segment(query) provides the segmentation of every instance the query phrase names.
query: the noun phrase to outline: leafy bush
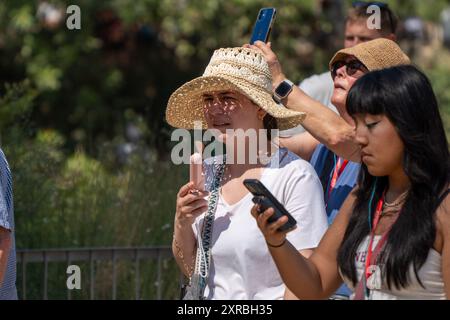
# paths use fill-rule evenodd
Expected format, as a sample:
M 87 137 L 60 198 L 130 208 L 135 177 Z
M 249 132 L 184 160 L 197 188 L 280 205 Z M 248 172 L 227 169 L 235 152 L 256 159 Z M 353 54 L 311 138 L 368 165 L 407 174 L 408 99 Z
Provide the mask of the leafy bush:
M 72 1 L 52 0 L 55 10 L 62 10 L 63 19 L 52 26 L 36 14 L 40 3 L 21 0 L 0 1 L 0 143 L 12 168 L 14 185 L 17 248 L 169 245 L 171 240 L 175 196 L 178 189 L 187 179 L 187 168 L 173 166 L 168 159 L 170 129 L 163 119 L 168 96 L 181 84 L 201 74 L 213 50 L 219 47 L 239 46 L 247 42 L 253 22 L 260 7 L 272 5 L 278 8 L 278 17 L 272 36 L 273 46 L 291 79 L 298 81 L 310 74 L 324 71 L 333 52 L 341 45 L 337 36 L 342 26 L 338 16 L 329 16 L 318 11 L 317 1 L 268 1 L 218 0 L 204 1 L 150 0 L 76 1 L 82 10 L 82 30 L 69 31 L 65 27 L 65 9 Z M 423 63 L 422 67 L 430 77 L 439 100 L 447 132 L 450 138 L 450 60 L 448 51 L 436 51 L 430 62 Z M 446 1 L 437 0 L 432 7 L 427 2 L 415 0 L 392 3 L 393 8 L 403 17 L 418 13 L 432 19 L 437 18 Z M 51 298 L 65 298 L 65 269 L 56 265 L 50 272 Z M 177 297 L 177 268 L 167 261 L 163 267 L 165 281 L 164 298 Z M 149 262 L 142 269 L 143 297 L 155 297 L 155 263 Z M 131 298 L 135 295 L 132 283 L 133 267 L 122 262 L 117 268 L 130 271 L 119 276 L 124 282 L 119 286 L 118 297 Z M 30 270 L 27 298 L 42 297 L 42 265 Z M 98 298 L 110 298 L 111 265 L 101 263 L 105 271 L 98 274 Z M 139 137 L 130 140 L 126 133 L 130 124 L 139 129 Z M 83 289 L 75 298 L 89 298 L 88 283 L 83 282 Z M 123 145 L 126 154 L 117 151 Z

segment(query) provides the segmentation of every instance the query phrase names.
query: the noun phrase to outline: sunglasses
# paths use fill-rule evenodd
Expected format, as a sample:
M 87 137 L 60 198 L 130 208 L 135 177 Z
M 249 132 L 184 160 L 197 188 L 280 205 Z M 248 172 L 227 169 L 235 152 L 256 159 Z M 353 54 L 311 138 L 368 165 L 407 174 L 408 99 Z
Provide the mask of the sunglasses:
M 388 4 L 384 2 L 379 2 L 373 1 L 375 2 L 357 1 L 353 1 L 352 3 L 352 7 L 355 8 L 364 7 L 368 7 L 372 5 L 376 5 L 381 9 L 379 10 L 384 10 L 387 12 L 389 20 L 390 28 L 392 33 L 395 33 L 395 29 L 393 23 L 392 13 L 390 9 Z
M 357 60 L 352 60 L 348 62 L 342 61 L 338 61 L 333 64 L 331 70 L 331 74 L 333 79 L 333 81 L 337 74 L 337 70 L 344 66 L 346 67 L 346 74 L 350 76 L 353 76 L 357 71 L 361 71 L 364 72 L 368 70 L 364 64 Z

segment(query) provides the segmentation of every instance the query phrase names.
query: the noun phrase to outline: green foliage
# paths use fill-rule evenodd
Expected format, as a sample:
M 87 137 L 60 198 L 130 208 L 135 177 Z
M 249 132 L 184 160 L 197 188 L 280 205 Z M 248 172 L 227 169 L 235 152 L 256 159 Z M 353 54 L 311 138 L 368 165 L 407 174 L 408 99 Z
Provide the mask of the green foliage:
M 34 121 L 39 125 L 54 128 L 64 136 L 67 147 L 74 149 L 79 145 L 90 154 L 96 155 L 97 146 L 123 133 L 124 110 L 130 109 L 144 117 L 151 130 L 148 143 L 155 146 L 160 156 L 167 150 L 168 128 L 164 121 L 164 110 L 169 95 L 182 82 L 200 74 L 214 49 L 225 46 L 240 46 L 248 41 L 254 20 L 260 7 L 272 5 L 279 8 L 276 25 L 273 35 L 273 44 L 293 73 L 292 78 L 299 79 L 317 67 L 322 68 L 334 48 L 324 50 L 316 48 L 314 56 L 308 42 L 317 37 L 317 22 L 326 20 L 313 14 L 315 1 L 213 1 L 143 0 L 138 2 L 129 0 L 103 2 L 95 1 L 76 1 L 81 9 L 82 29 L 69 31 L 65 26 L 65 9 L 72 1 L 51 1 L 62 10 L 63 19 L 58 24 L 48 25 L 35 15 L 39 2 L 7 1 L 0 3 L 0 26 L 3 33 L 2 49 L 5 53 L 0 56 L 0 65 L 4 74 L 11 74 L 15 77 L 3 77 L 6 81 L 27 78 L 38 93 L 35 103 Z
M 400 17 L 404 18 L 408 16 L 419 16 L 424 19 L 434 21 L 438 21 L 442 10 L 449 5 L 449 0 L 433 0 L 429 1 L 413 0 L 390 0 L 385 2 L 389 4 Z
M 440 109 L 447 135 L 448 140 L 450 140 L 450 90 L 449 92 L 450 84 L 450 53 L 443 53 L 443 55 L 447 57 L 446 63 L 438 64 L 435 68 L 426 69 L 426 72 L 429 77 L 438 100 L 439 105 Z
M 0 133 L 2 130 L 2 128 L 6 128 L 13 123 L 16 118 L 20 118 L 25 116 L 30 113 L 31 108 L 31 104 L 36 96 L 36 90 L 31 89 L 27 80 L 26 80 L 21 83 L 5 84 L 5 93 L 0 99 Z
M 169 244 L 171 240 L 175 196 L 178 186 L 186 182 L 187 170 L 183 167 L 173 168 L 167 163 L 157 160 L 149 151 L 135 154 L 127 163 L 119 168 L 110 163 L 114 156 L 111 149 L 105 148 L 100 151 L 99 160 L 94 159 L 81 150 L 71 153 L 64 149 L 65 138 L 54 129 L 25 130 L 30 128 L 30 112 L 36 95 L 27 82 L 8 86 L 0 102 L 3 148 L 11 165 L 14 183 L 17 248 L 100 247 L 117 246 L 121 247 Z M 49 297 L 61 299 L 66 296 L 65 282 L 66 272 L 57 264 L 49 268 Z M 141 270 L 142 285 L 141 297 L 156 298 L 156 262 L 141 262 L 148 267 Z M 165 298 L 175 298 L 177 290 L 177 269 L 173 261 L 165 261 L 162 267 L 164 286 L 162 290 Z M 119 262 L 118 267 L 118 297 L 126 299 L 133 298 L 134 291 L 128 278 L 134 275 L 134 271 L 126 266 L 127 262 Z M 111 298 L 111 265 L 98 263 L 102 269 L 95 277 L 98 298 Z M 42 268 L 35 265 L 27 275 L 27 297 L 33 299 L 42 298 Z M 84 290 L 74 294 L 74 298 L 89 299 L 89 283 L 85 283 Z M 146 130 L 144 123 L 128 111 L 127 117 L 140 124 L 142 131 Z M 21 290 L 21 279 L 18 286 Z M 145 145 L 140 145 L 144 151 Z
M 181 84 L 201 74 L 215 48 L 240 45 L 248 42 L 257 11 L 263 6 L 276 6 L 278 13 L 272 36 L 272 45 L 290 78 L 298 82 L 308 75 L 326 70 L 328 60 L 341 45 L 338 36 L 342 21 L 321 13 L 315 0 L 268 1 L 264 0 L 149 0 L 75 1 L 81 8 L 81 30 L 68 30 L 65 25 L 65 8 L 74 2 L 66 0 L 50 1 L 61 10 L 62 20 L 54 24 L 46 22 L 36 14 L 40 1 L 6 0 L 0 2 L 0 141 L 13 171 L 18 248 L 167 245 L 171 242 L 176 190 L 187 181 L 187 167 L 174 167 L 168 159 L 170 129 L 164 120 L 165 109 L 169 95 Z M 450 60 L 448 51 L 436 51 L 430 63 L 423 63 L 422 67 L 430 77 L 439 100 L 447 131 L 450 137 Z M 437 21 L 440 11 L 449 2 L 444 0 L 424 1 L 402 1 L 388 1 L 401 17 L 417 15 Z M 134 150 L 124 163 L 118 160 L 117 148 L 129 140 L 124 133 L 130 123 L 139 129 L 142 137 L 133 143 Z M 177 270 L 172 261 L 163 263 L 164 280 L 163 297 L 176 298 Z M 50 298 L 63 298 L 67 295 L 64 287 L 65 269 L 55 266 L 49 273 L 51 292 Z M 133 298 L 133 267 L 121 262 L 118 270 L 131 272 L 118 276 L 123 280 L 118 289 L 118 297 Z M 142 297 L 155 297 L 155 262 L 141 267 L 143 280 Z M 111 265 L 99 263 L 105 271 L 96 275 L 98 290 L 97 298 L 110 299 Z M 42 292 L 40 266 L 29 271 L 28 298 L 41 298 Z M 83 289 L 74 298 L 89 298 L 87 282 L 83 282 Z

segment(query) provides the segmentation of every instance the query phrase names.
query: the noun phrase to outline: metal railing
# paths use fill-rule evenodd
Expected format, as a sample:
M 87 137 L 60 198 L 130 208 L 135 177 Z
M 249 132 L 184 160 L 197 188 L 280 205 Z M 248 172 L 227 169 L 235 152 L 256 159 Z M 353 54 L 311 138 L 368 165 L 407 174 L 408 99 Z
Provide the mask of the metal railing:
M 43 286 L 42 299 L 48 299 L 48 267 L 49 263 L 58 262 L 66 262 L 68 266 L 75 262 L 89 262 L 89 293 L 90 299 L 95 299 L 95 265 L 97 261 L 112 261 L 112 299 L 117 299 L 117 261 L 122 260 L 134 261 L 135 281 L 135 299 L 140 299 L 140 288 L 141 284 L 140 273 L 140 264 L 141 260 L 153 260 L 157 262 L 156 287 L 156 297 L 159 301 L 162 297 L 162 288 L 163 282 L 161 273 L 163 260 L 169 259 L 174 261 L 170 246 L 156 246 L 154 247 L 126 247 L 98 248 L 82 248 L 76 249 L 72 248 L 60 249 L 27 249 L 17 250 L 17 265 L 21 264 L 21 268 L 18 269 L 18 278 L 21 277 L 21 289 L 22 295 L 19 299 L 27 299 L 27 265 L 30 263 L 43 263 L 44 267 L 43 276 Z M 67 289 L 67 299 L 72 299 L 72 290 Z M 178 282 L 183 279 L 180 273 Z

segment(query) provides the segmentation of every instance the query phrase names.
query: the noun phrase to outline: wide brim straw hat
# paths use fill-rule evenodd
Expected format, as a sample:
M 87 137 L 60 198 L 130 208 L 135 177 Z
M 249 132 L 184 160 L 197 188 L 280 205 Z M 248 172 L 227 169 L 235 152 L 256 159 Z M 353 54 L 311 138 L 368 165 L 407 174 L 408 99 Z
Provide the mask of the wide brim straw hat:
M 207 125 L 203 110 L 203 94 L 218 91 L 236 91 L 242 93 L 276 119 L 279 130 L 283 130 L 295 127 L 301 124 L 306 114 L 288 109 L 276 103 L 272 97 L 272 79 L 268 65 L 262 54 L 255 50 L 241 47 L 235 48 L 222 48 L 215 51 L 203 75 L 186 83 L 176 90 L 169 99 L 166 111 L 166 120 L 172 126 L 177 128 L 194 129 L 194 122 L 201 122 L 202 129 L 207 129 Z
M 334 55 L 329 64 L 330 71 L 335 62 L 344 60 L 348 56 L 354 56 L 362 63 L 366 66 L 369 71 L 373 71 L 399 65 L 411 64 L 411 62 L 408 57 L 394 41 L 383 38 L 377 39 L 362 43 L 352 47 L 340 50 Z

